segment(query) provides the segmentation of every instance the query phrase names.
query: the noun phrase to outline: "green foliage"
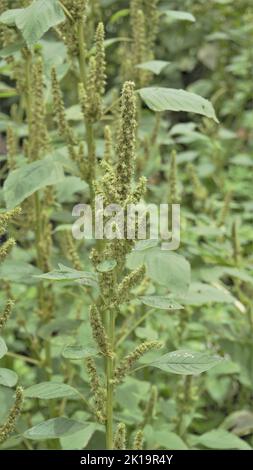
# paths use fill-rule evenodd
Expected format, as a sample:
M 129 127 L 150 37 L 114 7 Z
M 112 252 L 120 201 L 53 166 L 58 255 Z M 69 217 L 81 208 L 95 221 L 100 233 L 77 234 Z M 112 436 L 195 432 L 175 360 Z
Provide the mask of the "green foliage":
M 0 22 L 1 22 L 10 26 L 15 25 L 21 32 L 24 39 L 29 47 L 33 46 L 52 26 L 55 26 L 64 20 L 65 16 L 58 0 L 35 0 L 26 8 L 9 10 L 3 13 L 0 17 Z
M 0 2 L 0 175 L 1 179 L 0 244 L 0 449 L 111 449 L 250 450 L 253 445 L 252 393 L 253 381 L 253 333 L 252 182 L 252 76 L 253 18 L 250 0 L 177 1 L 139 0 L 90 1 L 80 0 L 14 0 Z M 71 230 L 75 221 L 73 205 L 88 204 L 94 217 L 95 196 L 103 196 L 106 203 L 122 204 L 125 219 L 127 205 L 141 203 L 147 211 L 150 204 L 181 203 L 181 241 L 177 251 L 166 251 L 161 239 L 74 239 Z M 112 232 L 118 228 L 116 219 Z
M 168 110 L 173 111 L 185 111 L 200 114 L 213 119 L 218 122 L 215 112 L 211 103 L 199 96 L 192 93 L 187 92 L 183 90 L 176 90 L 167 88 L 155 87 L 147 87 L 149 88 L 144 88 L 139 91 L 141 97 L 150 109 L 154 111 L 160 112 Z

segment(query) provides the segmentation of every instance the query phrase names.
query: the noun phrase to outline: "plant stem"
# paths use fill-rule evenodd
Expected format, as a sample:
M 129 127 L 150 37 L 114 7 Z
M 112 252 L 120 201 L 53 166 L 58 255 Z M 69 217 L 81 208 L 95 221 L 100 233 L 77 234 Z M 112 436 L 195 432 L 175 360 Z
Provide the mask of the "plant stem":
M 95 144 L 94 135 L 94 131 L 93 124 L 87 119 L 85 119 L 86 137 L 88 152 L 88 157 L 89 175 L 88 175 L 90 191 L 90 197 L 92 202 L 94 198 L 93 183 L 94 178 L 95 180 L 96 156 Z M 84 37 L 84 22 L 82 18 L 78 25 L 78 32 L 79 54 L 79 60 L 80 78 L 85 88 L 87 84 L 86 61 L 86 55 Z
M 71 14 L 67 8 L 65 6 L 60 0 L 58 0 L 59 3 L 64 12 L 68 18 L 72 21 L 73 21 L 73 18 Z
M 114 373 L 114 361 L 113 357 L 108 356 L 106 362 L 106 374 L 107 392 L 106 415 L 106 448 L 109 450 L 113 449 L 113 382 L 112 384 Z M 108 311 L 107 315 L 107 332 L 108 336 L 111 346 L 113 353 L 114 347 L 114 340 L 115 320 L 114 311 Z
M 93 182 L 95 178 L 96 174 L 96 156 L 95 151 L 94 132 L 93 125 L 89 122 L 86 119 L 86 136 L 88 151 L 89 173 L 89 177 L 90 197 L 93 204 L 94 199 L 94 195 Z
M 84 86 L 86 86 L 86 56 L 84 38 L 84 23 L 83 19 L 79 21 L 78 28 L 78 33 L 79 53 L 79 64 L 81 80 L 82 80 Z
M 30 363 L 36 365 L 40 365 L 41 362 L 38 360 L 25 356 L 21 354 L 11 352 L 7 352 L 6 355 L 7 356 L 18 359 L 23 360 L 25 362 Z

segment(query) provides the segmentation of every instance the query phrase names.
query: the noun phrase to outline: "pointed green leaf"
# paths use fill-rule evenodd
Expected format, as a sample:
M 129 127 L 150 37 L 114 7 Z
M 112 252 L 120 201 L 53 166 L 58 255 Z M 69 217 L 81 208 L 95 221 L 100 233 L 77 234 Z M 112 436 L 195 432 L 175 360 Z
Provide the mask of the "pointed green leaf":
M 51 272 L 35 276 L 37 278 L 44 280 L 58 281 L 62 281 L 66 282 L 69 281 L 78 282 L 84 285 L 97 287 L 97 277 L 95 273 L 90 272 L 80 271 L 66 267 L 62 265 L 59 265 L 60 269 L 58 270 L 54 270 Z
M 196 21 L 195 17 L 190 13 L 189 12 L 174 10 L 166 10 L 168 11 L 164 11 L 163 13 L 168 19 L 173 20 L 185 21 L 194 22 Z
M 223 359 L 221 357 L 207 353 L 198 352 L 187 350 L 178 350 L 166 354 L 157 359 L 149 365 L 151 365 L 160 369 L 166 372 L 185 375 L 193 375 L 202 373 L 213 367 Z
M 147 87 L 139 90 L 139 93 L 142 99 L 151 110 L 159 112 L 164 111 L 180 111 L 196 113 L 211 118 L 217 122 L 218 122 L 214 109 L 210 101 L 207 100 L 196 94 L 188 92 L 184 90 L 159 87 Z
M 66 384 L 54 382 L 43 382 L 38 384 L 33 385 L 24 391 L 24 396 L 28 398 L 52 399 L 67 397 L 72 397 L 77 394 L 77 391 L 72 387 Z
M 171 62 L 160 60 L 154 60 L 146 62 L 139 64 L 135 66 L 140 69 L 149 71 L 155 74 L 155 75 L 159 75 L 170 63 Z
M 183 309 L 184 307 L 176 302 L 174 300 L 164 296 L 141 296 L 139 298 L 143 304 L 144 304 L 151 307 L 166 310 L 176 310 Z
M 82 423 L 78 421 L 71 419 L 61 417 L 59 418 L 55 418 L 44 421 L 25 431 L 24 436 L 27 439 L 35 440 L 56 439 L 65 436 L 71 435 L 74 433 L 86 428 L 88 423 Z
M 97 355 L 99 353 L 98 352 L 94 347 L 90 346 L 72 345 L 67 345 L 64 349 L 62 353 L 62 356 L 67 359 L 74 360 L 78 360 Z

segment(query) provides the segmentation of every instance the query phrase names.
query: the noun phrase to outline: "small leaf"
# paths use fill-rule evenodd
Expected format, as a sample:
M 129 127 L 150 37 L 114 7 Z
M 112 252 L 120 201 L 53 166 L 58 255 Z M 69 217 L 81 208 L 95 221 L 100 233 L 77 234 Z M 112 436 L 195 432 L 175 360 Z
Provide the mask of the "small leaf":
M 98 264 L 96 270 L 102 273 L 103 273 L 112 271 L 117 265 L 117 261 L 115 260 L 106 260 Z
M 6 344 L 3 338 L 1 336 L 0 338 L 0 359 L 6 354 L 8 349 L 7 348 Z
M 80 345 L 67 345 L 64 349 L 62 353 L 62 356 L 67 359 L 76 360 L 78 360 L 97 355 L 98 351 L 93 347 L 88 347 L 90 346 L 85 347 Z
M 210 449 L 223 450 L 235 449 L 242 450 L 252 450 L 249 444 L 233 434 L 225 430 L 221 429 L 216 429 L 218 430 L 213 430 L 202 435 L 197 438 L 197 443 L 202 445 Z
M 24 392 L 24 396 L 28 398 L 53 399 L 67 397 L 72 397 L 77 394 L 77 391 L 72 387 L 66 384 L 54 382 L 43 382 L 32 386 L 28 388 Z
M 4 368 L 0 368 L 0 385 L 2 385 L 8 387 L 13 387 L 17 384 L 18 378 L 17 374 L 13 371 L 9 369 Z
M 173 10 L 166 10 L 168 11 L 164 11 L 163 13 L 168 19 L 173 20 L 185 21 L 194 22 L 196 21 L 195 17 L 190 13 L 189 12 Z
M 178 350 L 173 352 L 168 353 L 162 356 L 155 361 L 150 364 L 150 365 L 158 368 L 166 372 L 185 375 L 193 375 L 202 373 L 213 367 L 223 359 L 221 357 L 212 355 L 208 353 L 197 352 L 188 350 Z
M 159 87 L 146 87 L 148 88 L 143 88 L 138 91 L 142 99 L 151 110 L 159 112 L 164 111 L 180 111 L 196 113 L 211 118 L 218 123 L 218 120 L 216 116 L 215 111 L 210 101 L 207 100 L 196 94 L 188 92 L 184 90 Z
M 149 71 L 155 74 L 155 75 L 159 75 L 170 63 L 171 62 L 160 60 L 154 60 L 146 62 L 139 64 L 135 66 L 140 69 Z
M 60 418 L 55 418 L 44 421 L 40 423 L 29 429 L 23 434 L 26 439 L 36 440 L 55 439 L 65 436 L 71 435 L 74 433 L 86 428 L 88 423 L 82 423 L 78 421 L 62 417 L 58 417 Z
M 138 298 L 142 301 L 142 303 L 148 306 L 160 309 L 169 310 L 176 310 L 183 309 L 184 307 L 173 300 L 167 297 L 161 296 L 143 296 Z
M 25 165 L 20 168 L 13 171 L 9 174 L 4 184 L 4 197 L 8 209 L 12 209 L 22 202 L 28 197 L 40 189 L 50 185 L 53 185 L 61 181 L 64 177 L 62 166 L 60 163 L 54 161 L 50 158 L 44 158 L 44 159 Z

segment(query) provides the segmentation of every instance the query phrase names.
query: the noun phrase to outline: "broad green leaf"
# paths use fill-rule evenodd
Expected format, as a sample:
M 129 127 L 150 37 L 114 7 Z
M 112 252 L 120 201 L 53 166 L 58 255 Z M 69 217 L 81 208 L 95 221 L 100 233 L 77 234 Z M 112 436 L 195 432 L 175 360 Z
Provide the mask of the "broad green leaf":
M 97 355 L 99 353 L 98 352 L 95 348 L 91 346 L 71 345 L 67 345 L 63 350 L 62 355 L 64 358 L 74 360 L 78 360 Z
M 38 331 L 38 335 L 43 338 L 47 340 L 51 338 L 51 337 L 60 336 L 71 336 L 76 335 L 76 331 L 80 326 L 82 324 L 81 320 L 75 320 L 67 319 L 68 318 L 59 320 L 53 320 L 46 324 L 42 326 L 41 327 Z M 70 339 L 68 342 L 72 341 Z
M 190 263 L 182 256 L 175 253 L 157 248 L 152 248 L 139 251 L 133 251 L 128 257 L 127 265 L 130 269 L 134 269 L 141 264 L 146 264 L 147 274 L 153 281 L 166 287 L 169 291 L 179 295 L 185 295 L 189 288 L 191 273 Z
M 37 384 L 33 385 L 25 390 L 24 393 L 25 397 L 29 398 L 52 399 L 67 397 L 72 397 L 77 394 L 77 391 L 72 387 L 66 384 L 54 382 L 44 382 Z
M 61 438 L 60 441 L 61 445 L 64 450 L 81 450 L 85 448 L 88 444 L 92 436 L 96 430 L 100 430 L 102 426 L 96 423 L 87 423 L 87 427 L 69 436 Z
M 112 271 L 117 265 L 117 261 L 115 260 L 106 260 L 98 264 L 96 270 L 102 273 L 103 273 Z
M 9 10 L 0 16 L 0 21 L 8 25 L 15 24 L 22 34 L 28 46 L 30 47 L 36 43 L 51 27 L 56 25 L 65 20 L 65 15 L 58 1 L 59 0 L 35 0 L 26 8 L 21 9 Z
M 184 90 L 159 87 L 148 87 L 138 90 L 141 97 L 146 104 L 151 110 L 159 112 L 166 111 L 180 111 L 196 113 L 213 119 L 218 123 L 218 120 L 216 116 L 215 111 L 210 101 L 207 100 L 196 94 L 188 92 Z
M 0 23 L 2 23 L 9 26 L 15 25 L 15 23 L 17 16 L 24 10 L 22 9 L 12 9 L 6 11 L 0 15 Z
M 148 448 L 152 449 L 161 448 L 169 450 L 187 450 L 187 446 L 183 441 L 180 436 L 175 433 L 170 431 L 167 426 L 162 426 L 154 428 L 150 425 L 146 425 L 144 429 L 145 442 L 147 442 Z
M 97 278 L 95 273 L 75 270 L 70 268 L 62 268 L 63 265 L 59 265 L 62 267 L 58 270 L 55 270 L 51 272 L 43 274 L 36 276 L 35 277 L 39 279 L 53 281 L 62 281 L 66 282 L 69 281 L 78 282 L 84 285 L 91 286 L 97 286 Z
M 17 374 L 13 371 L 9 369 L 4 368 L 0 368 L 0 385 L 2 385 L 8 387 L 13 387 L 17 384 L 18 378 Z
M 207 353 L 199 352 L 187 350 L 179 350 L 165 354 L 157 359 L 149 365 L 156 367 L 166 372 L 185 375 L 195 375 L 204 372 L 213 367 L 220 362 L 223 358 Z
M 146 62 L 139 64 L 135 66 L 140 69 L 149 71 L 155 74 L 155 75 L 159 75 L 170 63 L 171 62 L 160 60 L 154 60 Z
M 173 20 L 185 21 L 194 22 L 196 21 L 195 17 L 190 13 L 189 12 L 174 10 L 167 10 L 162 13 L 168 18 L 168 19 Z
M 23 435 L 27 439 L 35 440 L 56 439 L 64 436 L 68 436 L 73 434 L 87 427 L 87 423 L 82 423 L 75 420 L 62 417 L 58 417 L 60 418 L 55 418 L 44 421 L 27 430 Z
M 183 309 L 184 307 L 173 300 L 169 298 L 162 296 L 143 296 L 138 298 L 142 301 L 142 303 L 148 306 L 155 308 L 167 310 L 176 310 Z
M 7 347 L 5 342 L 3 338 L 1 336 L 0 339 L 0 360 L 7 352 Z
M 61 164 L 52 160 L 51 158 L 45 158 L 45 159 L 33 162 L 11 172 L 8 176 L 4 184 L 4 198 L 8 209 L 12 209 L 22 202 L 28 197 L 40 189 L 50 185 L 53 185 L 61 181 L 64 177 L 63 169 Z
M 217 302 L 224 303 L 232 303 L 236 300 L 231 294 L 215 287 L 204 283 L 192 283 L 188 292 L 185 298 L 179 299 L 184 305 L 200 305 Z
M 221 429 L 216 429 L 218 430 L 213 430 L 202 435 L 197 438 L 197 443 L 206 447 L 210 449 L 225 450 L 233 449 L 244 450 L 252 450 L 249 444 L 233 434 L 225 430 Z
M 2 265 L 0 265 L 0 279 L 3 279 L 7 281 L 11 281 L 13 283 L 30 284 L 34 284 L 38 282 L 34 277 L 42 272 L 33 265 L 25 262 L 26 261 L 21 261 L 9 259 L 6 259 Z
M 7 57 L 13 54 L 18 51 L 23 47 L 24 47 L 24 41 L 19 41 L 14 44 L 7 46 L 4 48 L 0 50 L 0 57 Z

